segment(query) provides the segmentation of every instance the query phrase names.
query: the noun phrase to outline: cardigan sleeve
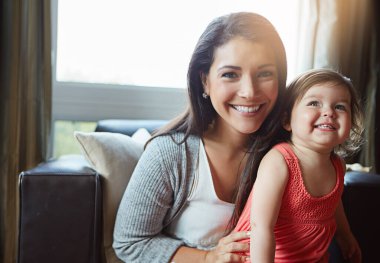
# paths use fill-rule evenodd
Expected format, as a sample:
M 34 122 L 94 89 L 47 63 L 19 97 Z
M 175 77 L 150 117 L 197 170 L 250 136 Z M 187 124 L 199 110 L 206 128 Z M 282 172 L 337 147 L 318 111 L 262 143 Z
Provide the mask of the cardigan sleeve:
M 115 222 L 113 247 L 117 256 L 125 262 L 168 262 L 177 249 L 184 244 L 183 241 L 168 236 L 163 233 L 165 221 L 169 211 L 175 202 L 174 198 L 175 194 L 173 187 L 175 188 L 173 172 L 167 165 L 169 156 L 164 155 L 173 155 L 173 153 L 162 151 L 162 144 L 157 143 L 156 138 L 148 146 L 142 155 L 134 171 L 121 201 Z M 173 166 L 177 167 L 178 163 Z

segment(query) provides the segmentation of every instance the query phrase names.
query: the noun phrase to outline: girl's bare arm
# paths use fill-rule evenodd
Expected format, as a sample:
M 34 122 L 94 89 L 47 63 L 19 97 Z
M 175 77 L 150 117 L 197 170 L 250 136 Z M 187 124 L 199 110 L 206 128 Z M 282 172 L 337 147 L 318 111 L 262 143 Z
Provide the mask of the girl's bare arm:
M 273 149 L 266 154 L 261 163 L 259 168 L 257 177 L 253 191 L 251 213 L 251 224 L 252 228 L 251 235 L 251 243 L 250 250 L 252 263 L 258 262 L 262 263 L 267 262 L 273 262 L 275 253 L 275 245 L 274 228 L 282 202 L 282 198 L 288 179 L 288 169 L 285 161 L 282 155 L 277 150 Z

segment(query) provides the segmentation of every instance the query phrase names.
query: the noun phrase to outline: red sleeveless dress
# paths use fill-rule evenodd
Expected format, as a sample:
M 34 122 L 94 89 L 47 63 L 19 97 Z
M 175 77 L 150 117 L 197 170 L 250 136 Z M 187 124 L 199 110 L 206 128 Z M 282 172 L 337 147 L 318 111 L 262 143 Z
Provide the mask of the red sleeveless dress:
M 337 156 L 332 154 L 331 159 L 336 171 L 336 184 L 333 190 L 329 193 L 321 197 L 314 197 L 310 195 L 304 186 L 300 167 L 298 159 L 289 144 L 285 143 L 281 143 L 274 146 L 284 157 L 288 167 L 289 175 L 288 181 L 284 193 L 277 222 L 274 229 L 276 243 L 275 262 L 328 262 L 328 254 L 327 250 L 330 243 L 336 230 L 335 211 L 338 205 L 343 191 L 344 175 L 344 171 L 341 162 Z M 234 231 L 251 231 L 250 218 L 253 187 L 241 216 L 236 226 Z M 249 238 L 241 241 L 244 242 L 249 242 Z

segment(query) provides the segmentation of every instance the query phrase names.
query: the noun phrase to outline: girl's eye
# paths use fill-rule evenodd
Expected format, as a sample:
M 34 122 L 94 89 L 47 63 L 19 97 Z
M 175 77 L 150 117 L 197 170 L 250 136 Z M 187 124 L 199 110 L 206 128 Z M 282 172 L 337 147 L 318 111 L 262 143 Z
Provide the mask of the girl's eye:
M 223 73 L 222 76 L 224 78 L 232 78 L 230 79 L 235 78 L 239 76 L 235 73 L 233 72 L 225 72 L 227 73 Z
M 346 111 L 346 109 L 345 105 L 337 105 L 334 107 L 338 110 L 342 111 Z
M 314 107 L 319 106 L 319 102 L 317 101 L 309 101 L 311 102 L 307 103 L 307 106 L 313 106 Z

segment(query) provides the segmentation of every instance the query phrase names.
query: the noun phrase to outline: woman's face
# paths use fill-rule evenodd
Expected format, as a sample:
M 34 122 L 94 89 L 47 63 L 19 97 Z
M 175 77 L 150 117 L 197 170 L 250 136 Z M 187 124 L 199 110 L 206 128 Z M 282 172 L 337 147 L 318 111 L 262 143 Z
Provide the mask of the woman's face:
M 253 42 L 240 37 L 237 37 L 232 39 L 224 45 L 215 50 L 214 61 L 211 67 L 208 75 L 203 77 L 204 90 L 210 97 L 213 106 L 217 112 L 217 116 L 215 120 L 216 127 L 223 129 L 232 129 L 246 135 L 257 131 L 274 106 L 278 95 L 278 74 L 276 66 L 275 56 L 272 50 L 265 45 L 258 42 Z

